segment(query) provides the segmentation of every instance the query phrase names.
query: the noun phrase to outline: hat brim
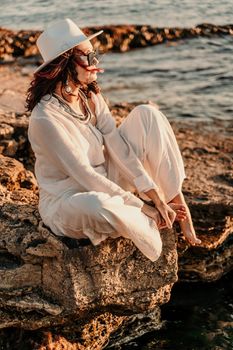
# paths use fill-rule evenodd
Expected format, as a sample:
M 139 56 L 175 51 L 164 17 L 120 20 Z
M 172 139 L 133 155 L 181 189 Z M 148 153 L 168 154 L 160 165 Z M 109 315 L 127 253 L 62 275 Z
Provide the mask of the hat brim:
M 51 59 L 46 61 L 38 67 L 37 68 L 34 72 L 34 74 L 38 72 L 51 62 L 58 57 L 71 49 L 80 44 L 86 41 L 89 41 L 95 37 L 103 33 L 103 30 L 101 30 L 89 36 L 85 39 L 74 44 L 67 48 L 62 52 L 57 55 Z

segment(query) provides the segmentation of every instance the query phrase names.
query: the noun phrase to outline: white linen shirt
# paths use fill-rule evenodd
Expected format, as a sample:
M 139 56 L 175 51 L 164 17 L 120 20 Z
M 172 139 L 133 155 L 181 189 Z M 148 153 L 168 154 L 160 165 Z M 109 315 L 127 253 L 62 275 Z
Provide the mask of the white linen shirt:
M 143 204 L 142 200 L 138 198 L 130 192 L 125 190 L 117 184 L 119 176 L 122 176 L 140 193 L 144 192 L 157 187 L 146 171 L 130 145 L 123 137 L 116 126 L 115 121 L 110 112 L 108 107 L 101 94 L 97 94 L 91 93 L 91 98 L 95 106 L 97 121 L 96 127 L 90 123 L 84 124 L 79 121 L 68 113 L 54 96 L 48 95 L 44 96 L 41 100 L 35 107 L 32 112 L 29 122 L 28 134 L 31 145 L 36 157 L 35 168 L 35 174 L 38 182 L 40 194 L 39 209 L 41 213 L 46 213 L 46 202 L 42 198 L 58 198 L 69 192 L 87 192 L 92 191 L 108 193 L 111 196 L 118 195 L 122 197 L 125 204 L 135 206 L 141 208 Z M 116 170 L 114 176 L 109 174 L 114 174 L 113 168 Z

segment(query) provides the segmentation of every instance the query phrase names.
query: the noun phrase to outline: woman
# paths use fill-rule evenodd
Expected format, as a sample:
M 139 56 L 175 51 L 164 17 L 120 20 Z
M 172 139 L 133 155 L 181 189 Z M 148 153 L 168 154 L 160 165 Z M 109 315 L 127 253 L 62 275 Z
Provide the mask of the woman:
M 88 237 L 95 245 L 107 238 L 123 236 L 132 240 L 145 256 L 154 261 L 160 256 L 162 247 L 159 229 L 166 227 L 171 228 L 175 219 L 179 220 L 184 235 L 191 244 L 199 244 L 192 223 L 190 213 L 181 191 L 182 183 L 185 177 L 182 159 L 172 129 L 165 116 L 152 105 L 138 105 L 129 115 L 118 129 L 100 92 L 97 82 L 97 73 L 104 71 L 96 66 L 99 62 L 90 40 L 101 33 L 101 31 L 88 37 L 68 18 L 52 25 L 41 34 L 37 41 L 37 45 L 45 62 L 36 71 L 27 96 L 27 109 L 32 112 L 29 123 L 29 139 L 36 157 L 35 172 L 40 190 L 39 211 L 43 221 L 55 234 L 79 239 Z M 150 201 L 149 205 L 142 200 Z

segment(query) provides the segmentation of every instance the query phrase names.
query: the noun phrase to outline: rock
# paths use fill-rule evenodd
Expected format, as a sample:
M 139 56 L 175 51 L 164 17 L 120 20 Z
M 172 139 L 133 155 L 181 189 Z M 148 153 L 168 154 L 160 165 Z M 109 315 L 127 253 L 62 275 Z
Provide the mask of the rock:
M 128 317 L 122 322 L 121 327 L 113 333 L 110 337 L 109 344 L 107 349 L 118 349 L 126 345 L 128 349 L 133 348 L 134 345 L 138 338 L 142 337 L 143 335 L 151 332 L 158 331 L 165 324 L 160 319 L 160 307 L 151 312 L 145 312 L 142 314 L 135 315 Z
M 137 338 L 148 332 L 159 330 L 163 324 L 160 320 L 160 309 L 156 308 L 154 311 L 136 315 L 128 316 L 117 316 L 107 312 L 90 320 L 88 324 L 81 326 L 74 323 L 69 325 L 65 325 L 33 331 L 28 331 L 20 329 L 9 328 L 9 329 L 0 330 L 0 344 L 1 348 L 12 349 L 21 348 L 37 350 L 44 350 L 49 348 L 51 350 L 63 349 L 76 350 L 99 350 L 105 348 L 107 344 L 107 349 L 116 349 L 126 344 L 128 348 L 134 341 Z
M 102 29 L 104 30 L 104 33 L 96 38 L 94 38 L 95 46 L 106 52 L 110 50 L 124 52 L 131 49 L 149 46 L 159 44 L 165 42 L 191 38 L 199 36 L 233 35 L 233 25 L 215 25 L 208 23 L 204 23 L 192 28 L 160 28 L 148 25 L 110 25 L 90 27 L 83 28 L 83 30 L 88 36 Z M 1 44 L 0 53 L 0 58 L 4 61 L 9 61 L 10 57 L 21 57 L 30 58 L 35 57 L 37 63 L 42 63 L 36 46 L 36 41 L 41 31 L 24 31 L 26 30 L 14 31 L 8 30 L 4 28 L 0 28 L 0 40 Z
M 25 94 L 24 94 L 29 86 L 29 81 L 22 76 L 22 70 L 15 65 L 0 66 L 0 83 L 1 81 L 0 88 L 0 112 L 1 118 L 8 116 L 13 113 L 13 114 L 17 115 L 21 113 L 22 115 L 25 111 Z
M 232 253 L 233 251 L 233 188 L 232 184 L 233 172 L 232 165 L 233 143 L 233 122 L 216 121 L 211 123 L 199 123 L 199 128 L 193 127 L 189 124 L 184 124 L 179 126 L 179 123 L 173 123 L 173 127 L 176 133 L 181 150 L 184 157 L 187 179 L 184 183 L 184 191 L 192 213 L 194 222 L 198 235 L 202 242 L 201 247 L 190 247 L 182 240 L 179 245 L 179 279 L 183 281 L 213 281 L 218 279 L 232 269 L 233 265 Z
M 37 210 L 38 196 L 34 175 L 16 160 L 0 155 L 0 178 L 1 191 L 0 202 L 1 207 L 0 268 L 0 328 L 13 327 L 20 327 L 26 329 L 34 329 L 67 323 L 74 320 L 82 327 L 88 324 L 87 319 L 95 320 L 106 312 L 112 315 L 118 315 L 117 322 L 124 319 L 124 315 L 135 314 L 154 309 L 159 305 L 169 300 L 171 287 L 177 279 L 177 257 L 174 231 L 165 230 L 163 234 L 163 253 L 157 262 L 153 263 L 142 255 L 130 240 L 120 238 L 115 240 L 109 239 L 97 246 L 93 246 L 87 239 L 84 244 L 75 240 L 56 237 L 48 228 L 44 227 Z
M 9 328 L 0 330 L 0 345 L 2 349 L 23 349 L 44 350 L 48 349 L 53 350 L 61 349 L 78 350 L 85 350 L 89 349 L 101 350 L 108 343 L 110 334 L 118 329 L 128 317 L 126 316 L 117 316 L 107 312 L 89 319 L 88 323 L 81 325 L 77 322 L 73 322 L 69 325 L 64 325 L 51 328 L 41 329 L 34 331 L 28 331 L 18 328 Z
M 12 157 L 17 159 L 20 161 L 24 160 L 26 165 L 28 169 L 33 170 L 35 160 L 34 155 L 29 142 L 27 134 L 28 126 L 28 120 L 29 114 L 25 113 L 6 112 L 8 113 L 0 113 L 0 153 L 3 155 Z M 1 104 L 1 97 L 0 102 Z

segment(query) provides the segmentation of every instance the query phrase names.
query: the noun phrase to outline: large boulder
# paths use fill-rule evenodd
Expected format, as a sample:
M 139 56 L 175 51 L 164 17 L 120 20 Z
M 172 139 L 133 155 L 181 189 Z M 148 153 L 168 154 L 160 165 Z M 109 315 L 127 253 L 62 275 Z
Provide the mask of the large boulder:
M 177 279 L 177 263 L 176 238 L 173 230 L 164 230 L 162 236 L 164 247 L 160 258 L 154 264 L 141 254 L 131 241 L 123 238 L 109 239 L 97 246 L 93 246 L 88 240 L 80 240 L 64 239 L 57 237 L 47 228 L 43 224 L 37 209 L 38 199 L 38 189 L 34 175 L 17 160 L 0 155 L 0 204 L 1 208 L 0 227 L 1 232 L 0 241 L 0 328 L 11 327 L 19 327 L 27 329 L 34 329 L 68 323 L 75 320 L 82 327 L 87 324 L 89 320 L 106 313 L 109 319 L 110 314 L 119 316 L 118 323 L 122 323 L 122 316 L 141 313 L 154 310 L 159 305 L 165 303 L 169 300 L 172 286 Z

